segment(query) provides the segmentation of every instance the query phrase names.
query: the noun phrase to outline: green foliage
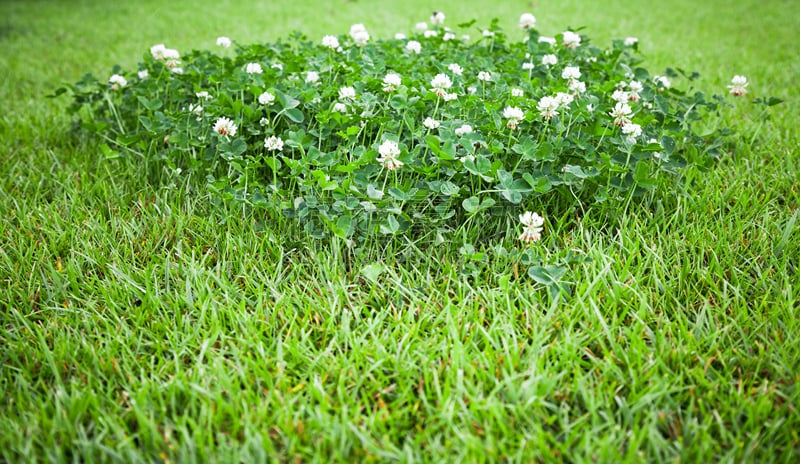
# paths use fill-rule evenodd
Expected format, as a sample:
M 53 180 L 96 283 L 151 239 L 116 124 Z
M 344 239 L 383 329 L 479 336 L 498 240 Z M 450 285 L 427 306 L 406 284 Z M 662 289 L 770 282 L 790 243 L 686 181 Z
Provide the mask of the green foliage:
M 721 145 L 720 133 L 699 134 L 695 126 L 707 110 L 715 110 L 718 98 L 707 100 L 702 92 L 678 90 L 669 84 L 680 75 L 671 69 L 663 76 L 654 76 L 639 64 L 638 45 L 616 40 L 608 50 L 593 46 L 585 35 L 577 48 L 567 45 L 563 34 L 543 39 L 535 29 L 526 30 L 522 41 L 512 41 L 494 22 L 479 40 L 468 40 L 441 26 L 403 38 L 370 41 L 363 45 L 351 36 L 338 36 L 332 47 L 310 42 L 300 34 L 273 43 L 242 45 L 218 53 L 201 51 L 163 56 L 163 46 L 145 55 L 138 71 L 120 72 L 128 82 L 123 86 L 86 77 L 70 89 L 84 128 L 102 137 L 121 154 L 160 160 L 183 173 L 204 179 L 225 199 L 245 202 L 297 219 L 311 237 L 338 236 L 356 244 L 386 236 L 451 233 L 475 215 L 512 216 L 541 205 L 546 197 L 561 198 L 571 208 L 639 196 L 648 191 L 675 186 L 679 170 L 694 162 L 705 167 Z M 235 125 L 235 134 L 217 128 L 221 117 Z

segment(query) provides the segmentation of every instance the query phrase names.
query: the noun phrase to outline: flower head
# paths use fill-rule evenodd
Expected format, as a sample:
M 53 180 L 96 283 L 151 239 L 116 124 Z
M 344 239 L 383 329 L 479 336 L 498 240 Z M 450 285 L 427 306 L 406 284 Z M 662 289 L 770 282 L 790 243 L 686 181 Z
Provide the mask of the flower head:
M 337 36 L 327 35 L 325 36 L 324 36 L 321 42 L 323 46 L 334 50 L 338 49 L 340 45 Z
M 431 90 L 439 96 L 445 96 L 447 93 L 447 89 L 452 88 L 452 82 L 446 74 L 440 73 L 435 76 L 431 81 Z
M 112 89 L 117 90 L 127 85 L 127 80 L 122 76 L 118 74 L 114 74 L 109 78 L 109 82 L 111 85 Z
M 482 81 L 488 82 L 492 80 L 492 77 L 490 72 L 484 71 L 480 71 L 478 74 L 478 79 Z
M 623 102 L 619 102 L 615 104 L 613 110 L 608 114 L 614 118 L 614 124 L 621 127 L 631 122 L 628 117 L 632 112 L 631 108 L 627 103 Z
M 196 97 L 199 99 L 208 100 L 212 99 L 212 96 L 206 91 L 199 91 L 201 92 L 196 92 Z
M 638 38 L 634 37 L 628 37 L 624 39 L 624 45 L 627 46 L 632 46 L 638 42 Z
M 524 111 L 517 107 L 513 107 L 509 106 L 504 109 L 503 113 L 503 117 L 508 120 L 507 127 L 511 129 L 516 129 L 518 123 L 524 119 L 525 115 Z
M 579 68 L 575 66 L 568 66 L 563 69 L 562 74 L 562 78 L 570 80 L 576 80 L 581 77 L 581 73 Z
M 405 164 L 397 158 L 401 153 L 397 142 L 386 140 L 379 146 L 378 151 L 381 156 L 375 160 L 382 164 L 384 168 L 391 171 Z
M 732 95 L 736 96 L 740 96 L 745 95 L 747 91 L 746 87 L 748 86 L 747 78 L 745 76 L 735 75 L 732 80 L 732 85 L 728 85 L 729 91 Z
M 556 64 L 558 60 L 555 54 L 547 54 L 542 57 L 542 64 L 546 66 L 550 66 Z
M 309 71 L 306 73 L 305 82 L 307 83 L 314 84 L 318 82 L 319 80 L 319 75 L 317 72 L 313 71 Z
M 454 33 L 450 32 L 445 32 L 442 37 L 443 42 L 444 41 L 448 41 L 456 39 L 456 35 Z
M 389 73 L 384 77 L 383 82 L 384 86 L 383 89 L 385 92 L 392 92 L 396 90 L 402 83 L 401 78 L 398 74 L 394 73 Z
M 577 48 L 581 42 L 581 38 L 578 34 L 571 31 L 564 31 L 562 35 L 563 39 L 564 46 L 568 48 Z
M 541 238 L 541 234 L 543 230 L 544 220 L 538 213 L 527 211 L 525 213 L 519 216 L 519 220 L 524 227 L 523 232 L 519 237 L 519 240 L 530 243 L 531 242 L 539 241 Z
M 166 48 L 164 44 L 158 44 L 151 47 L 150 51 L 153 58 L 159 61 L 170 60 L 179 60 L 179 54 L 178 50 Z
M 457 99 L 458 97 L 459 96 L 455 93 L 447 93 L 442 96 L 442 97 L 445 102 L 449 102 Z
M 344 99 L 354 99 L 356 95 L 355 89 L 353 87 L 347 86 L 345 87 L 340 88 L 339 93 L 339 98 Z
M 423 34 L 425 38 L 429 38 L 438 36 L 439 32 L 436 30 L 425 30 Z
M 525 70 L 530 70 L 534 69 L 534 64 L 531 62 L 524 62 L 522 65 L 522 69 Z
M 430 117 L 428 117 L 424 120 L 423 125 L 428 129 L 432 130 L 436 129 L 440 127 L 440 122 Z
M 560 100 L 556 97 L 546 96 L 541 98 L 537 104 L 537 110 L 540 111 L 541 116 L 546 119 L 549 119 L 559 114 L 557 111 L 560 105 Z
M 586 91 L 586 84 L 583 82 L 575 80 L 571 80 L 569 83 L 569 90 L 573 92 L 575 95 L 583 93 Z
M 516 88 L 512 88 L 511 91 L 511 95 L 514 97 L 521 97 L 524 95 L 524 91 L 522 89 Z
M 426 22 L 417 22 L 415 25 L 415 29 L 418 31 L 422 32 L 427 30 L 428 28 L 428 26 Z
M 271 136 L 266 138 L 264 143 L 264 147 L 268 150 L 273 151 L 282 151 L 284 144 L 283 140 L 280 138 L 275 136 Z
M 342 113 L 346 113 L 347 111 L 347 107 L 344 103 L 338 102 L 333 105 L 332 111 Z
M 354 41 L 356 45 L 361 46 L 365 45 L 369 40 L 370 36 L 366 29 L 364 25 L 359 23 L 360 24 L 354 24 L 351 26 L 349 34 Z
M 465 134 L 473 133 L 473 128 L 469 125 L 465 124 L 460 127 L 455 129 L 454 131 L 455 135 L 460 136 L 464 135 Z
M 631 143 L 635 143 L 636 138 L 640 136 L 642 132 L 641 126 L 638 124 L 628 122 L 622 126 L 622 131 L 627 137 L 627 141 Z
M 246 65 L 246 69 L 245 69 L 248 74 L 259 74 L 263 73 L 263 69 L 261 65 L 258 63 L 256 63 L 252 62 L 254 63 L 249 63 Z
M 445 14 L 441 12 L 437 11 L 434 11 L 430 18 L 430 23 L 435 26 L 441 26 L 444 22 L 445 18 Z
M 263 105 L 270 105 L 274 103 L 276 97 L 272 94 L 268 92 L 264 92 L 258 96 L 258 102 Z
M 664 88 L 668 89 L 671 87 L 671 83 L 669 79 L 665 76 L 655 76 L 653 79 L 656 84 Z
M 230 47 L 232 43 L 231 39 L 227 37 L 221 36 L 216 39 L 216 45 L 224 48 L 228 48 Z
M 567 108 L 574 100 L 574 96 L 571 94 L 563 92 L 558 92 L 555 97 L 559 102 L 559 105 L 563 108 Z
M 409 51 L 418 54 L 421 52 L 421 45 L 418 41 L 412 40 L 408 41 L 405 48 Z
M 523 13 L 519 19 L 519 26 L 523 29 L 530 29 L 535 28 L 536 24 L 536 19 L 533 14 L 527 13 Z
M 146 70 L 142 70 L 138 71 L 138 77 L 141 79 L 145 79 L 150 76 L 148 70 L 144 69 Z
M 629 101 L 629 93 L 621 89 L 618 89 L 613 92 L 611 97 L 615 102 L 622 103 Z
M 556 44 L 556 39 L 552 37 L 540 36 L 538 40 L 539 43 L 546 43 L 552 46 Z
M 463 69 L 459 64 L 453 63 L 449 65 L 448 66 L 448 70 L 449 70 L 455 75 L 461 76 L 463 73 Z
M 213 127 L 213 130 L 220 135 L 226 137 L 230 137 L 235 136 L 237 129 L 236 124 L 230 119 L 226 117 L 219 117 L 216 121 Z

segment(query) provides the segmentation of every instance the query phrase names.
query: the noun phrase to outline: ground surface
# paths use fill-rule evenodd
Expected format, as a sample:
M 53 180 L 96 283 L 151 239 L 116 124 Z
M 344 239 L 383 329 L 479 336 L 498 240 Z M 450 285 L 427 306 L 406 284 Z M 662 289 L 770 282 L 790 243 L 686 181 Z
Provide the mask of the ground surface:
M 800 178 L 797 127 L 800 63 L 795 34 L 800 4 L 794 1 L 564 1 L 558 2 L 404 1 L 265 2 L 261 1 L 5 1 L 0 4 L 0 281 L 0 461 L 103 461 L 318 460 L 586 461 L 699 460 L 795 462 L 800 456 L 798 279 Z M 533 11 L 546 35 L 579 26 L 599 44 L 616 37 L 637 36 L 653 71 L 669 66 L 699 71 L 707 93 L 721 93 L 734 73 L 749 76 L 752 95 L 786 99 L 765 118 L 746 98 L 708 124 L 736 128 L 734 148 L 708 172 L 688 171 L 688 188 L 677 196 L 633 206 L 609 221 L 608 211 L 589 212 L 581 221 L 553 220 L 544 246 L 554 250 L 579 249 L 594 261 L 572 269 L 573 298 L 558 304 L 506 259 L 491 253 L 478 277 L 461 276 L 465 265 L 457 248 L 398 250 L 384 261 L 388 269 L 372 282 L 333 244 L 314 244 L 295 231 L 276 230 L 256 218 L 211 207 L 208 197 L 178 184 L 148 185 L 129 164 L 102 159 L 95 143 L 70 137 L 66 101 L 44 98 L 63 82 L 75 82 L 86 71 L 104 77 L 116 62 L 131 68 L 151 44 L 164 43 L 179 49 L 210 48 L 219 34 L 244 42 L 276 39 L 298 29 L 316 39 L 362 21 L 378 37 L 408 30 L 435 9 L 445 11 L 450 25 L 476 17 L 483 23 L 496 16 L 511 31 L 520 13 Z

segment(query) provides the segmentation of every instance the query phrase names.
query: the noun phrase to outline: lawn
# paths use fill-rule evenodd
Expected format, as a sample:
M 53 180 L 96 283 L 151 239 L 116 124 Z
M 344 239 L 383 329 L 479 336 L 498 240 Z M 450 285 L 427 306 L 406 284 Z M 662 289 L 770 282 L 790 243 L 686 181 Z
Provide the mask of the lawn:
M 567 462 L 795 462 L 800 459 L 800 298 L 797 268 L 800 263 L 800 153 L 797 133 L 800 54 L 794 40 L 800 3 L 792 0 L 544 2 L 334 0 L 329 2 L 206 1 L 4 0 L 0 6 L 0 269 L 0 462 L 368 461 Z M 554 258 L 571 251 L 591 259 L 568 269 L 571 297 L 556 299 L 526 274 L 524 266 L 498 250 L 520 248 L 516 230 L 490 241 L 465 233 L 437 246 L 397 240 L 359 260 L 337 240 L 313 240 L 290 221 L 268 221 L 264 214 L 221 203 L 201 185 L 173 177 L 150 183 L 153 167 L 105 157 L 98 140 L 72 133 L 67 97 L 47 98 L 60 85 L 77 81 L 87 71 L 104 79 L 116 63 L 132 69 L 152 44 L 165 43 L 182 51 L 212 47 L 221 34 L 243 43 L 277 40 L 298 29 L 316 42 L 327 34 L 345 34 L 352 23 L 364 23 L 375 36 L 386 38 L 428 19 L 433 9 L 446 12 L 448 25 L 475 19 L 483 26 L 496 16 L 511 35 L 522 12 L 535 13 L 540 31 L 552 35 L 577 26 L 597 44 L 635 36 L 654 74 L 669 66 L 701 73 L 695 85 L 708 94 L 723 93 L 734 74 L 747 75 L 750 93 L 705 122 L 708 128 L 731 127 L 728 149 L 713 166 L 687 168 L 677 192 L 624 205 L 607 205 L 548 219 L 541 253 Z M 765 112 L 752 98 L 772 96 L 785 101 Z

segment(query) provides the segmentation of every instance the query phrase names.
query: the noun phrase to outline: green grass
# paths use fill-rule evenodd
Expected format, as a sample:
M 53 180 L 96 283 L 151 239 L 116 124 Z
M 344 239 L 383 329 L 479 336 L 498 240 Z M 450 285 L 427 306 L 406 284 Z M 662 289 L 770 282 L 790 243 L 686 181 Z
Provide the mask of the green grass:
M 0 461 L 347 461 L 362 460 L 435 461 L 659 461 L 794 462 L 800 458 L 800 326 L 797 266 L 800 255 L 797 116 L 800 61 L 794 35 L 800 4 L 792 1 L 690 2 L 545 2 L 409 1 L 389 6 L 377 1 L 281 2 L 21 1 L 0 2 L 0 101 L 4 102 L 0 131 Z M 386 269 L 373 280 L 360 271 L 371 262 L 352 259 L 340 243 L 309 241 L 288 220 L 276 222 L 220 206 L 204 191 L 173 177 L 153 185 L 142 180 L 150 167 L 103 159 L 95 142 L 71 137 L 65 101 L 44 98 L 63 82 L 74 82 L 87 70 L 104 77 L 115 62 L 131 67 L 150 45 L 163 42 L 182 50 L 210 46 L 223 33 L 243 42 L 277 39 L 298 28 L 315 39 L 362 21 L 374 35 L 387 36 L 427 19 L 433 9 L 446 11 L 449 25 L 477 17 L 485 24 L 495 15 L 509 31 L 522 11 L 535 13 L 545 34 L 583 25 L 591 39 L 604 44 L 612 37 L 637 36 L 653 71 L 672 66 L 701 72 L 700 86 L 709 93 L 721 93 L 734 73 L 749 76 L 752 94 L 707 124 L 735 128 L 732 150 L 708 171 L 690 170 L 681 193 L 619 210 L 596 208 L 583 215 L 549 219 L 541 254 L 554 258 L 577 248 L 593 261 L 570 269 L 573 297 L 559 303 L 524 275 L 525 267 L 494 251 L 494 244 L 516 247 L 514 230 L 496 243 L 472 243 L 487 253 L 484 261 L 468 262 L 457 252 L 463 242 L 418 249 L 412 244 L 391 243 L 372 254 Z M 776 96 L 785 100 L 765 117 L 750 97 Z

